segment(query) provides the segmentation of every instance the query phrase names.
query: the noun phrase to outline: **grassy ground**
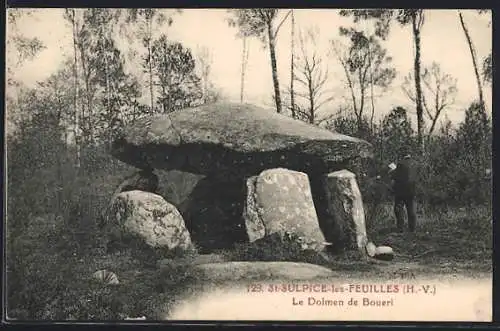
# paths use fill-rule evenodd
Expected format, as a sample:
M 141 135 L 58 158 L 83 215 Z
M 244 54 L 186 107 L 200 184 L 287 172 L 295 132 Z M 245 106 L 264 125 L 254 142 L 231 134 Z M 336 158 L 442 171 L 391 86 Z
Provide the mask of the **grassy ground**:
M 492 257 L 492 221 L 491 206 L 479 206 L 468 208 L 449 208 L 438 210 L 422 207 L 418 208 L 418 227 L 416 233 L 397 233 L 394 228 L 395 224 L 391 205 L 383 205 L 378 213 L 379 217 L 370 220 L 367 226 L 368 234 L 377 245 L 387 245 L 392 246 L 402 261 L 418 261 L 425 263 L 455 262 L 460 263 L 468 262 L 480 265 L 490 265 Z
M 21 319 L 100 319 L 104 320 L 143 316 L 154 318 L 159 305 L 175 304 L 175 299 L 180 292 L 193 287 L 201 278 L 192 267 L 195 261 L 201 261 L 196 255 L 185 256 L 181 263 L 164 261 L 161 268 L 129 249 L 111 254 L 106 253 L 98 246 L 71 251 L 56 243 L 62 236 L 58 231 L 47 237 L 41 231 L 38 239 L 33 232 L 19 246 L 36 253 L 30 258 L 16 261 L 24 269 L 16 271 L 24 276 L 10 284 L 15 292 L 10 294 L 9 316 Z M 414 233 L 398 233 L 393 230 L 392 205 L 381 205 L 376 208 L 372 206 L 366 206 L 368 236 L 375 244 L 391 246 L 395 252 L 395 258 L 392 262 L 354 261 L 348 256 L 340 256 L 325 258 L 313 252 L 304 252 L 292 244 L 242 245 L 231 251 L 223 251 L 211 257 L 204 257 L 204 262 L 237 260 L 286 261 L 307 262 L 322 265 L 338 272 L 344 277 L 360 277 L 364 279 L 386 279 L 410 273 L 418 277 L 422 275 L 464 275 L 469 276 L 491 274 L 492 266 L 492 233 L 491 208 L 478 206 L 473 208 L 447 209 L 440 211 L 420 208 L 418 232 Z M 91 280 L 91 275 L 100 268 L 116 272 L 120 281 L 119 285 L 107 286 Z M 73 242 L 72 238 L 67 238 L 68 242 Z

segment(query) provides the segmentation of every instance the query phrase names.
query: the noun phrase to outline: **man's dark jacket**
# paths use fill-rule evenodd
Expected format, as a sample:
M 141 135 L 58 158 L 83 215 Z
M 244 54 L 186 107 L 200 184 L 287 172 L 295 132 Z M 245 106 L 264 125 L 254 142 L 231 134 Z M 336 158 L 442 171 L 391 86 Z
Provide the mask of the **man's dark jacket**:
M 393 187 L 395 196 L 404 197 L 412 197 L 415 195 L 416 177 L 417 177 L 415 164 L 413 160 L 409 158 L 406 158 L 398 162 L 397 167 L 392 173 L 392 177 L 394 181 Z

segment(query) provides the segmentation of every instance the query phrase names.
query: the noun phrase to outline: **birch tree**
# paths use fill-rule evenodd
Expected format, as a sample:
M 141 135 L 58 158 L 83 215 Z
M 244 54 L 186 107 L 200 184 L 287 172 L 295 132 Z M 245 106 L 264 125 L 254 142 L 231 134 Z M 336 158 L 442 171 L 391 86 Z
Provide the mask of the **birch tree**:
M 368 93 L 371 92 L 372 108 L 371 120 L 370 125 L 373 126 L 374 111 L 374 88 L 383 93 L 390 86 L 396 75 L 396 70 L 391 66 L 392 59 L 387 53 L 375 36 L 366 36 L 364 32 L 358 31 L 354 29 L 340 28 L 339 32 L 342 36 L 347 37 L 349 41 L 347 45 L 338 40 L 332 40 L 332 53 L 337 59 L 343 68 L 352 105 L 352 109 L 357 120 L 358 130 L 363 129 Z
M 203 46 L 198 49 L 196 56 L 196 65 L 199 77 L 201 78 L 202 92 L 202 100 L 203 104 L 211 103 L 217 101 L 218 95 L 211 78 L 211 72 L 213 60 L 212 54 L 207 47 Z
M 244 100 L 245 82 L 245 78 L 249 55 L 249 46 L 248 41 L 249 41 L 247 36 L 243 36 L 242 39 L 242 51 L 241 66 L 241 70 L 240 91 L 240 101 L 242 104 Z
M 423 138 L 424 134 L 424 115 L 422 95 L 421 70 L 421 31 L 425 21 L 425 11 L 422 9 L 355 9 L 351 10 L 341 10 L 340 15 L 353 18 L 355 23 L 364 20 L 372 20 L 375 24 L 375 34 L 384 40 L 388 37 L 390 30 L 391 24 L 394 20 L 402 26 L 411 26 L 414 48 L 414 58 L 413 73 L 416 95 L 415 102 L 416 106 L 417 122 L 417 139 L 420 151 L 423 151 L 423 146 L 424 142 Z
M 73 61 L 72 67 L 73 71 L 73 121 L 72 125 L 73 129 L 73 138 L 75 142 L 75 166 L 78 170 L 81 165 L 81 134 L 80 130 L 81 124 L 80 124 L 84 109 L 80 107 L 79 99 L 80 97 L 79 60 L 78 62 L 78 42 L 80 27 L 80 19 L 77 15 L 76 9 L 72 8 L 66 8 L 64 14 L 64 18 L 70 23 L 72 31 Z
M 431 122 L 427 135 L 431 136 L 433 133 L 440 117 L 446 109 L 454 103 L 457 91 L 457 80 L 450 75 L 442 71 L 440 66 L 435 61 L 429 67 L 425 67 L 422 74 L 423 90 L 423 94 L 422 96 L 425 113 Z M 405 78 L 402 88 L 409 99 L 414 102 L 416 97 L 414 87 L 412 83 L 414 80 L 410 72 Z
M 295 75 L 294 71 L 295 65 L 294 61 L 295 51 L 295 21 L 294 12 L 292 8 L 291 13 L 291 50 L 290 81 L 290 98 L 291 106 L 292 118 L 296 119 L 295 93 L 294 88 Z
M 293 78 L 297 83 L 297 91 L 290 90 L 291 97 L 294 93 L 303 101 L 301 106 L 293 104 L 292 107 L 292 114 L 301 118 L 312 124 L 316 122 L 318 116 L 318 112 L 324 104 L 332 100 L 332 96 L 328 96 L 327 84 L 328 76 L 328 69 L 317 48 L 317 39 L 318 31 L 311 29 L 299 32 L 299 45 L 300 51 L 297 60 L 294 64 L 296 73 Z M 298 107 L 293 111 L 294 106 Z
M 152 52 L 152 45 L 155 34 L 155 32 L 163 27 L 172 25 L 173 21 L 173 13 L 179 13 L 179 10 L 173 12 L 169 15 L 160 9 L 150 8 L 146 8 L 140 9 L 134 8 L 129 10 L 128 8 L 125 23 L 128 25 L 132 24 L 134 30 L 130 37 L 128 36 L 129 40 L 133 40 L 135 38 L 139 38 L 142 46 L 145 50 L 145 54 L 142 55 L 142 61 L 151 64 L 147 68 L 143 68 L 148 77 L 149 100 L 151 109 L 153 109 L 155 104 L 155 90 L 153 81 Z
M 479 69 L 476 51 L 467 26 L 464 20 L 462 12 L 459 10 L 458 12 L 459 20 L 465 36 L 471 56 L 474 71 L 477 85 L 479 101 L 481 105 L 485 106 L 483 94 L 483 90 L 480 72 L 480 67 Z
M 263 43 L 267 43 L 269 49 L 274 92 L 274 99 L 276 107 L 276 111 L 281 114 L 282 110 L 282 103 L 279 84 L 276 54 L 276 41 L 280 28 L 290 13 L 289 11 L 276 27 L 276 22 L 278 19 L 279 9 L 234 9 L 229 11 L 235 16 L 229 20 L 229 25 L 239 28 L 239 36 L 243 38 L 253 36 L 259 38 Z

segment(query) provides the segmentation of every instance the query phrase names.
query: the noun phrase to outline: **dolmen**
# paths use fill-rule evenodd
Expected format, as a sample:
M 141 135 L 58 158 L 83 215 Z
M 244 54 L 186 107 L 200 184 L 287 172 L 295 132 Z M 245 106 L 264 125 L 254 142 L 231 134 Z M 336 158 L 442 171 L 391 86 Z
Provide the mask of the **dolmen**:
M 356 160 L 373 157 L 372 146 L 366 141 L 317 127 L 254 105 L 233 103 L 215 103 L 143 118 L 127 126 L 112 144 L 111 154 L 117 159 L 138 168 L 138 172 L 127 179 L 116 191 L 110 205 L 109 220 L 123 231 L 139 237 L 151 247 L 168 251 L 188 248 L 194 246 L 206 252 L 233 247 L 237 243 L 254 243 L 275 235 L 292 238 L 303 248 L 321 252 L 327 249 L 332 252 L 355 251 L 362 257 L 367 257 L 366 246 L 368 242 L 362 198 L 353 172 L 349 170 Z M 185 201 L 175 206 L 156 193 L 158 182 L 154 169 L 170 171 L 177 170 L 203 176 Z

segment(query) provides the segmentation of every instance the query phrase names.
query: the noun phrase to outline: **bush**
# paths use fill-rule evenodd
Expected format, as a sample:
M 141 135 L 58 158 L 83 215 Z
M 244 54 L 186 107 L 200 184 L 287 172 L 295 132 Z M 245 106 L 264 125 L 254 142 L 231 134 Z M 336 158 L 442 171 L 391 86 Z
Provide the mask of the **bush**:
M 300 262 L 318 264 L 323 264 L 326 262 L 324 257 L 315 251 L 314 250 L 302 247 L 300 240 L 295 234 L 290 233 L 286 233 L 282 236 L 277 233 L 267 237 L 256 241 L 252 243 L 245 243 L 236 245 L 235 249 L 230 252 L 226 252 L 227 257 L 231 260 L 242 261 L 281 261 Z
M 373 179 L 377 175 L 386 173 L 388 163 L 397 161 L 397 155 L 401 147 L 408 147 L 418 166 L 418 177 L 417 194 L 418 200 L 431 206 L 491 205 L 491 178 L 485 173 L 487 169 L 491 170 L 492 154 L 491 145 L 492 141 L 491 122 L 484 110 L 479 104 L 474 103 L 465 111 L 466 119 L 454 130 L 450 122 L 444 125 L 438 133 L 430 137 L 425 137 L 425 148 L 421 154 L 416 144 L 417 138 L 408 118 L 406 110 L 400 107 L 395 107 L 378 125 L 370 126 L 365 118 L 359 127 L 355 119 L 344 115 L 336 118 L 328 127 L 336 131 L 365 139 L 374 146 L 375 158 L 372 162 L 355 164 L 351 170 L 356 173 L 363 198 L 374 206 L 392 200 L 388 189 Z

